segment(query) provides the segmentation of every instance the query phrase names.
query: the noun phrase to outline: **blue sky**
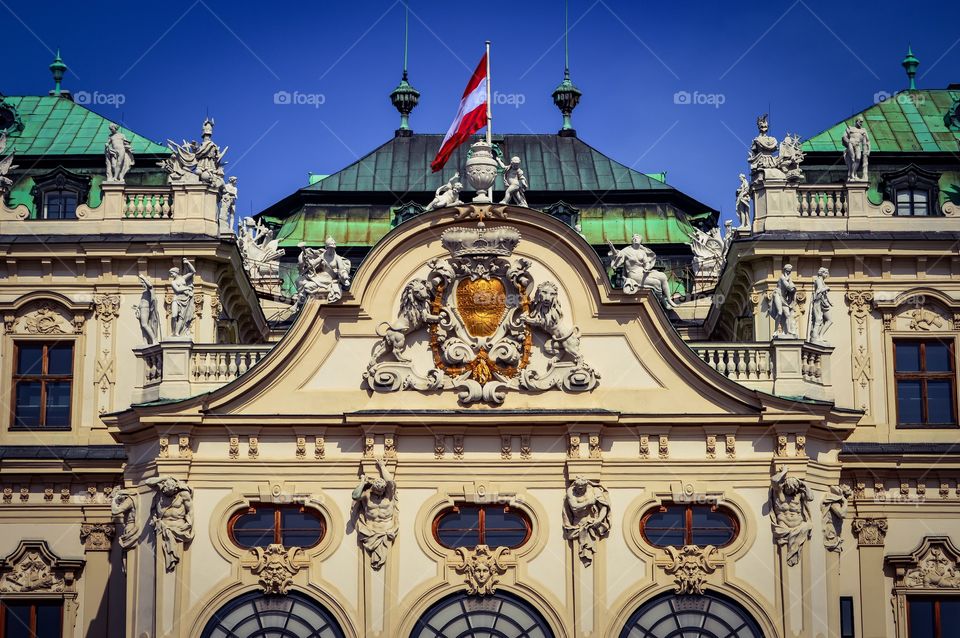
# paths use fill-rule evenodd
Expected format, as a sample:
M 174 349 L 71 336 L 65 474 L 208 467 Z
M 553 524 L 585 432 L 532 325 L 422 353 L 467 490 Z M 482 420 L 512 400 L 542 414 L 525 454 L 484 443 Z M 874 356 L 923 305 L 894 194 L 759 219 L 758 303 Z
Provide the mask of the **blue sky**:
M 241 213 L 256 212 L 306 183 L 308 172 L 332 173 L 390 138 L 400 119 L 387 98 L 401 74 L 404 2 L 400 0 L 300 3 L 193 0 L 156 3 L 0 1 L 7 55 L 0 91 L 12 95 L 45 93 L 52 85 L 47 67 L 58 47 L 70 69 L 63 86 L 85 96 L 94 110 L 158 141 L 198 138 L 204 115 L 216 118 L 216 142 L 230 147 L 228 173 L 238 175 Z M 872 104 L 877 94 L 906 88 L 906 78 L 900 63 L 909 41 L 920 60 L 918 86 L 938 89 L 960 80 L 960 38 L 945 12 L 901 1 L 858 2 L 801 0 L 748 3 L 569 0 L 571 75 L 585 95 L 573 118 L 580 137 L 617 160 L 644 172 L 667 171 L 668 182 L 732 217 L 734 192 L 758 114 L 769 111 L 772 134 L 798 133 L 803 139 Z M 492 39 L 492 82 L 500 102 L 493 107 L 495 132 L 556 132 L 561 118 L 550 97 L 563 72 L 563 3 L 559 0 L 470 4 L 410 0 L 410 81 L 423 95 L 410 123 L 419 132 L 445 132 L 470 73 L 482 54 L 484 39 Z M 276 104 L 277 92 L 296 94 L 298 103 Z M 676 93 L 687 92 L 694 103 L 677 103 Z M 471 17 L 463 12 L 467 6 L 478 7 Z

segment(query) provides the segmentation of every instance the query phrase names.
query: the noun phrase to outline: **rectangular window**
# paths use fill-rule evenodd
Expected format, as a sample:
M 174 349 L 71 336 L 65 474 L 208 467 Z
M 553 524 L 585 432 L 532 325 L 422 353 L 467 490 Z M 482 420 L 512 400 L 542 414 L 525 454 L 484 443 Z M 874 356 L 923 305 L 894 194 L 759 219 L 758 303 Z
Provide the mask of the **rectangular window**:
M 11 428 L 16 429 L 69 429 L 71 425 L 71 407 L 73 356 L 73 342 L 45 342 L 23 341 L 15 343 L 15 369 L 13 379 L 13 411 Z
M 947 427 L 956 425 L 955 359 L 952 341 L 928 339 L 924 340 L 896 339 L 894 345 L 895 377 L 898 425 L 905 427 Z
M 853 597 L 840 597 L 840 638 L 855 638 L 854 612 Z
M 17 601 L 7 600 L 0 603 L 0 638 L 33 638 L 58 637 L 62 635 L 63 609 L 63 603 L 59 600 L 33 601 Z
M 907 597 L 909 632 L 910 638 L 951 638 L 956 635 L 956 630 L 960 621 L 960 598 L 947 598 Z
M 45 192 L 43 199 L 44 219 L 76 219 L 76 211 L 78 203 L 78 197 L 76 192 L 63 190 Z
M 925 190 L 909 189 L 898 190 L 896 196 L 896 216 L 926 216 L 930 215 L 929 202 L 929 192 Z

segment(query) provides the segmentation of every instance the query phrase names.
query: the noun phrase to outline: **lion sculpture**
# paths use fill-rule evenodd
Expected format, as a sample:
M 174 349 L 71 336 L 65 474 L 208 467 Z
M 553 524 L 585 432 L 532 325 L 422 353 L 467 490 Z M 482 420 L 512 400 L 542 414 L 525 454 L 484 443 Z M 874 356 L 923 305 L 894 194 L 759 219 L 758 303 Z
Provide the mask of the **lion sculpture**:
M 417 278 L 410 281 L 404 288 L 401 295 L 400 309 L 396 319 L 393 323 L 383 322 L 377 327 L 377 334 L 381 339 L 374 348 L 371 361 L 377 361 L 382 356 L 391 352 L 397 361 L 409 363 L 410 359 L 405 356 L 406 342 L 406 336 L 426 324 L 439 322 L 440 316 L 430 313 L 430 303 L 432 292 L 430 285 L 423 278 Z
M 523 320 L 529 325 L 536 327 L 549 335 L 550 339 L 544 347 L 545 351 L 554 357 L 554 362 L 558 361 L 563 357 L 564 353 L 574 360 L 577 368 L 586 367 L 580 349 L 580 330 L 563 320 L 563 314 L 558 297 L 558 288 L 556 284 L 548 281 L 538 285 L 530 304 L 529 313 Z

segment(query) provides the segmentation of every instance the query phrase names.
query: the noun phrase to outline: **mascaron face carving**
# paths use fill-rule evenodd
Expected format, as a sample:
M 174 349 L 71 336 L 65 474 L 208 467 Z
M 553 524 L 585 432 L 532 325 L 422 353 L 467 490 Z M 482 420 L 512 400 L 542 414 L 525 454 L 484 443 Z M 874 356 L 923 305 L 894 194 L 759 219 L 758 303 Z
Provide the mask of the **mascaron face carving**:
M 381 339 L 375 346 L 364 377 L 369 387 L 378 393 L 410 389 L 425 391 L 458 389 L 461 403 L 502 403 L 508 390 L 542 391 L 557 387 L 569 392 L 590 391 L 598 385 L 599 375 L 586 363 L 580 349 L 580 332 L 564 314 L 559 297 L 559 286 L 547 280 L 534 286 L 530 261 L 523 258 L 509 259 L 520 240 L 520 232 L 510 226 L 486 227 L 481 223 L 477 228 L 453 227 L 442 233 L 442 243 L 452 258 L 433 260 L 426 278 L 413 278 L 402 290 L 399 314 L 393 322 L 383 322 L 377 332 Z M 416 370 L 406 353 L 409 338 L 425 331 L 434 364 L 424 375 Z M 542 349 L 548 360 L 546 368 L 537 370 L 529 368 L 536 330 L 547 338 Z

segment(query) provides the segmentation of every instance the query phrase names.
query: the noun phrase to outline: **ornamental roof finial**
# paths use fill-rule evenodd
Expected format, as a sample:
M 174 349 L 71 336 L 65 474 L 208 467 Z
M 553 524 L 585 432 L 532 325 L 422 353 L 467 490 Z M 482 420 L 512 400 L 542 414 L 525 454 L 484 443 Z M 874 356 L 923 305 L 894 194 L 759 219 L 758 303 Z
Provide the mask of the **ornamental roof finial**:
M 68 68 L 61 58 L 59 49 L 58 48 L 54 61 L 50 64 L 49 68 L 52 73 L 53 79 L 55 84 L 53 89 L 49 95 L 59 97 L 64 93 L 61 88 L 61 84 L 64 74 Z
M 909 85 L 908 90 L 916 90 L 915 78 L 917 69 L 920 63 L 919 59 L 914 56 L 911 46 L 908 43 L 908 51 L 901 63 L 905 70 L 909 79 Z
M 576 137 L 576 132 L 572 125 L 571 114 L 579 102 L 582 93 L 572 82 L 570 78 L 568 36 L 569 31 L 568 22 L 568 2 L 565 1 L 564 51 L 565 51 L 564 79 L 552 93 L 553 101 L 563 115 L 563 123 L 558 135 L 563 136 Z
M 405 3 L 405 19 L 402 80 L 390 95 L 391 102 L 401 115 L 400 127 L 395 131 L 395 135 L 399 137 L 411 136 L 413 132 L 409 125 L 409 116 L 411 112 L 418 104 L 420 93 L 408 83 L 408 44 L 409 22 L 409 8 Z

